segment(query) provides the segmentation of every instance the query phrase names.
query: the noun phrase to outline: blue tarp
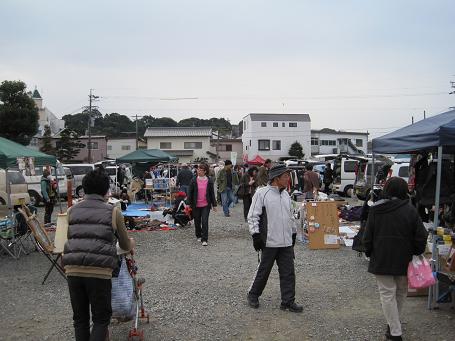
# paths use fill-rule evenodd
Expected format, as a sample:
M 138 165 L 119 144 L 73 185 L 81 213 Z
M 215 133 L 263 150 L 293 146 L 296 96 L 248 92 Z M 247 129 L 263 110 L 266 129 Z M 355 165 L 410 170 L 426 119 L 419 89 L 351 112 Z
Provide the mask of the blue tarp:
M 455 109 L 441 114 L 433 116 L 397 130 L 393 132 L 372 140 L 372 149 L 373 153 L 391 154 L 396 153 L 409 153 L 436 148 L 439 146 L 455 146 Z

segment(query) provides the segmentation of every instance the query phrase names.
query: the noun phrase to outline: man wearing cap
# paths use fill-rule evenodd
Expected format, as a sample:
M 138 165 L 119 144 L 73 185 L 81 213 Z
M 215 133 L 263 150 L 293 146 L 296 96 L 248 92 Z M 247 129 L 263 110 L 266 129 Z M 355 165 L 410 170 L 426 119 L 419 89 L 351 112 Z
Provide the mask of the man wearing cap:
M 221 198 L 223 209 L 224 215 L 229 218 L 230 214 L 229 207 L 231 203 L 233 203 L 235 199 L 233 190 L 235 186 L 239 185 L 239 181 L 237 173 L 232 171 L 232 163 L 230 160 L 226 160 L 224 164 L 224 168 L 219 171 L 218 176 L 216 182 L 217 182 L 218 192 L 221 193 Z
M 183 163 L 181 166 L 182 169 L 178 173 L 176 181 L 176 185 L 180 187 L 180 190 L 188 194 L 189 184 L 190 186 L 191 181 L 194 176 L 192 171 L 191 171 L 186 163 Z
M 289 169 L 284 165 L 275 165 L 268 171 L 269 184 L 257 190 L 252 199 L 252 203 L 248 215 L 249 229 L 253 239 L 253 244 L 256 251 L 262 250 L 261 260 L 256 272 L 255 278 L 249 290 L 247 298 L 249 306 L 253 308 L 259 308 L 259 298 L 264 290 L 271 270 L 276 260 L 280 279 L 281 301 L 280 309 L 299 313 L 303 311 L 303 307 L 295 303 L 295 286 L 294 247 L 296 235 L 296 224 L 291 205 L 291 198 L 286 190 L 289 180 Z

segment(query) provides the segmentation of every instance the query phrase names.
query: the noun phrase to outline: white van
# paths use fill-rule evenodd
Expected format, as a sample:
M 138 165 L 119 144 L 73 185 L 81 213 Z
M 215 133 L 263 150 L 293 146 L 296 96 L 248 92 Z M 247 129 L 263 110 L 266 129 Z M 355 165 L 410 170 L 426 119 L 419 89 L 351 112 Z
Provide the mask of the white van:
M 30 197 L 27 191 L 27 185 L 25 179 L 21 173 L 17 170 L 8 170 L 8 179 L 10 183 L 10 197 L 12 205 L 18 205 L 22 203 L 21 201 L 26 204 L 30 203 Z M 7 190 L 6 185 L 6 173 L 4 169 L 0 169 L 0 204 L 5 206 L 8 202 Z
M 85 175 L 90 171 L 95 169 L 95 165 L 93 164 L 63 164 L 63 166 L 69 168 L 71 171 L 73 178 L 73 188 L 75 188 L 75 192 L 76 196 L 81 197 L 84 195 L 83 189 L 82 186 L 82 180 Z
M 340 155 L 334 159 L 333 166 L 333 174 L 334 172 L 333 181 L 333 187 L 332 191 L 335 193 L 340 193 L 346 196 L 351 196 L 354 187 L 354 183 L 356 178 L 356 171 L 358 166 L 359 160 L 364 159 L 363 157 L 359 156 Z
M 28 192 L 30 196 L 31 204 L 37 207 L 43 200 L 41 192 L 41 178 L 45 167 L 35 167 L 35 175 L 31 176 L 28 176 L 23 173 L 23 174 L 28 186 Z M 59 196 L 61 198 L 65 198 L 67 195 L 67 190 L 68 182 L 73 180 L 69 179 L 62 165 L 58 163 L 57 168 L 57 173 Z M 51 167 L 51 178 L 55 180 L 56 172 L 55 167 Z

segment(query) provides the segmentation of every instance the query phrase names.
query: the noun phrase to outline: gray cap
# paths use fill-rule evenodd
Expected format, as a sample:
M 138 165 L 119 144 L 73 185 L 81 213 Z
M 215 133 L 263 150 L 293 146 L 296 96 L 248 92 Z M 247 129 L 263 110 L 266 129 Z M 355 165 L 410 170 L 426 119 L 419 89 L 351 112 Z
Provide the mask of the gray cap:
M 274 178 L 278 177 L 284 173 L 292 171 L 285 165 L 283 164 L 278 164 L 273 166 L 269 169 L 268 174 L 269 181 L 273 180 Z

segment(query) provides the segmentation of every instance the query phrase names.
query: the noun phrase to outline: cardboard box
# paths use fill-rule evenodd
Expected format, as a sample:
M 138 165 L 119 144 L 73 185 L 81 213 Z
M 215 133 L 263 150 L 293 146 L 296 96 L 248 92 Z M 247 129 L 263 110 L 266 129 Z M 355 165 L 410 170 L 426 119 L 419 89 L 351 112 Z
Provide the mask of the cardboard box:
M 320 202 L 306 202 L 306 217 L 309 234 L 309 249 L 336 249 L 340 248 L 338 212 L 335 201 L 322 201 Z

